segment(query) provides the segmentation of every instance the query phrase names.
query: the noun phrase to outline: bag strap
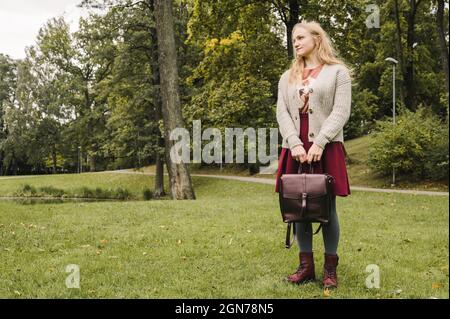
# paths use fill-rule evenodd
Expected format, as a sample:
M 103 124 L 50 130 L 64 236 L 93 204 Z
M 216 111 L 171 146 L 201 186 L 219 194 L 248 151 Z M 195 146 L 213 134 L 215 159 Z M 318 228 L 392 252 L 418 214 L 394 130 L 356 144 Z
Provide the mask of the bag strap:
M 294 240 L 296 237 L 295 222 L 288 222 L 286 236 L 285 244 L 285 248 L 287 249 L 291 248 L 292 245 Z M 291 227 L 292 225 L 293 233 L 293 239 L 291 242 L 290 237 Z
M 320 225 L 317 229 L 313 234 L 314 235 L 315 235 L 319 232 L 323 225 L 323 223 L 320 223 Z
M 295 222 L 289 222 L 287 226 L 286 238 L 285 243 L 285 247 L 286 249 L 290 249 L 293 243 L 296 238 L 296 233 Z M 316 235 L 321 229 L 323 225 L 323 223 L 320 223 L 319 227 L 317 229 L 313 234 L 314 235 Z M 292 242 L 290 238 L 291 226 L 293 230 L 293 237 Z

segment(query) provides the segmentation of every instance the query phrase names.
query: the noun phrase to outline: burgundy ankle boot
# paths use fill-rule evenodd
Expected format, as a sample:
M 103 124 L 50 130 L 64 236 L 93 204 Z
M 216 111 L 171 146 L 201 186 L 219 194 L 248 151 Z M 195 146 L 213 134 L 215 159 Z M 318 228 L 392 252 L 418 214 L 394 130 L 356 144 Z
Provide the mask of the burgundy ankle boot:
M 337 277 L 336 268 L 338 264 L 338 259 L 339 261 L 338 255 L 326 254 L 325 252 L 324 256 L 325 256 L 324 268 L 323 283 L 324 289 L 330 289 L 337 288 Z
M 299 254 L 300 264 L 296 272 L 286 278 L 288 282 L 298 284 L 313 280 L 315 280 L 315 274 L 313 252 L 300 252 Z

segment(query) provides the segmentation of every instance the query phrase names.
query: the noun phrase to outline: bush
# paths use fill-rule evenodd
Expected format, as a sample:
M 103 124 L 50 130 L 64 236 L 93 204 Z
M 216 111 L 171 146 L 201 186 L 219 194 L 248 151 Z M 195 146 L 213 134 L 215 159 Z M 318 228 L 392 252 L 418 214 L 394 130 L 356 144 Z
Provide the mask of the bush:
M 423 108 L 419 108 L 415 113 L 405 109 L 402 112 L 397 118 L 396 125 L 394 126 L 391 119 L 376 122 L 376 133 L 372 134 L 373 142 L 369 150 L 369 159 L 368 164 L 374 171 L 384 176 L 386 176 L 392 173 L 392 168 L 395 168 L 396 175 L 408 177 L 414 180 L 422 179 L 439 180 L 448 179 L 448 166 L 449 162 L 448 151 L 448 123 L 442 123 L 440 119 Z
M 76 197 L 87 198 L 91 198 L 95 197 L 95 192 L 87 187 L 83 187 L 80 189 L 80 193 L 79 196 L 74 196 Z
M 61 197 L 65 194 L 64 190 L 55 188 L 56 187 L 49 186 L 39 187 L 39 192 L 43 194 L 41 195 L 48 196 L 57 197 Z
M 120 200 L 130 199 L 131 197 L 131 195 L 128 190 L 124 189 L 120 187 L 113 191 L 113 195 L 112 197 L 116 199 L 122 199 Z
M 143 196 L 144 200 L 151 200 L 153 198 L 153 194 L 151 190 L 149 188 L 145 188 L 143 191 Z
M 27 194 L 27 193 L 33 196 L 36 195 L 36 191 L 35 187 L 32 186 L 28 184 L 25 184 L 22 189 L 22 193 Z

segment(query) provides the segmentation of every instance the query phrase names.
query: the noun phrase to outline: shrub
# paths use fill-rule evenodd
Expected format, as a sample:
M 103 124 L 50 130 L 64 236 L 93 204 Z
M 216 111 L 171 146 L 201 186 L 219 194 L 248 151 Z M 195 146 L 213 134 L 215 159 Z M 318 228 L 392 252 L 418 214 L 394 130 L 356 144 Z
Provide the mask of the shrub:
M 388 175 L 392 172 L 392 168 L 395 168 L 396 175 L 409 177 L 415 180 L 420 179 L 440 180 L 448 178 L 448 124 L 443 122 L 436 116 L 421 107 L 415 113 L 405 109 L 402 112 L 397 118 L 396 125 L 394 126 L 391 119 L 387 120 L 377 121 L 376 126 L 376 131 L 372 137 L 373 140 L 369 150 L 369 159 L 368 164 L 374 171 L 384 176 Z
M 151 200 L 153 198 L 153 194 L 151 190 L 149 188 L 145 188 L 143 191 L 143 196 L 144 200 Z
M 87 187 L 82 187 L 80 190 L 79 196 L 74 196 L 76 197 L 87 198 L 91 198 L 95 197 L 95 192 Z
M 120 199 L 124 200 L 127 199 L 131 198 L 131 196 L 128 190 L 124 189 L 120 187 L 113 192 L 113 198 Z
M 42 195 L 46 196 L 61 197 L 65 194 L 65 191 L 61 189 L 60 189 L 50 186 L 39 187 L 39 192 L 43 194 Z
M 36 192 L 36 188 L 28 184 L 25 184 L 22 189 L 22 193 L 27 194 L 27 193 L 31 195 L 35 195 L 37 191 Z

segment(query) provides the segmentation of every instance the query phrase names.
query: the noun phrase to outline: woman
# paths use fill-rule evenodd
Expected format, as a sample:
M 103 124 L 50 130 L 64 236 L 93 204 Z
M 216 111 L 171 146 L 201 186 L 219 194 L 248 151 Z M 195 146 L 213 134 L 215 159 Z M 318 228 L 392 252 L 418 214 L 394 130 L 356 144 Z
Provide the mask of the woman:
M 276 182 L 276 192 L 279 192 L 279 179 L 282 174 L 298 173 L 298 166 L 302 164 L 302 172 L 308 173 L 311 164 L 314 173 L 327 173 L 334 177 L 334 190 L 330 220 L 322 229 L 325 250 L 323 276 L 324 289 L 337 288 L 337 276 L 336 269 L 339 259 L 337 253 L 340 232 L 336 208 L 336 196 L 348 196 L 350 192 L 345 160 L 345 152 L 343 144 L 343 128 L 350 116 L 351 108 L 351 74 L 344 62 L 338 58 L 326 33 L 317 22 L 304 22 L 295 24 L 292 33 L 292 42 L 295 54 L 295 58 L 289 70 L 283 73 L 278 84 L 277 118 L 280 132 L 283 138 Z M 295 223 L 300 265 L 295 273 L 287 277 L 288 282 L 299 284 L 315 279 L 315 274 L 312 244 L 312 223 Z

